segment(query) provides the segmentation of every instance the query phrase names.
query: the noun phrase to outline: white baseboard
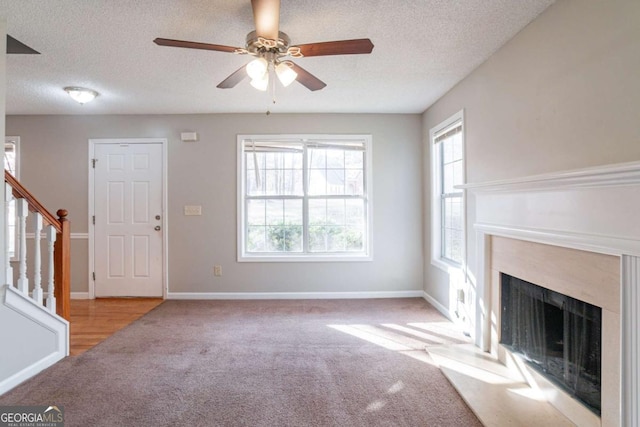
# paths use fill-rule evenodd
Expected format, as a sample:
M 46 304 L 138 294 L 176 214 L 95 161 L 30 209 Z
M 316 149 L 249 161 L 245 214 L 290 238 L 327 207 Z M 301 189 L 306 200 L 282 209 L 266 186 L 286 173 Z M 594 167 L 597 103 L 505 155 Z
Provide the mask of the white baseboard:
M 280 299 L 294 300 L 297 299 L 363 299 L 386 298 L 406 298 L 423 297 L 423 291 L 407 290 L 409 291 L 385 291 L 363 292 L 264 292 L 260 293 L 242 292 L 235 293 L 227 292 L 212 293 L 174 292 L 169 292 L 166 299 L 183 300 L 257 300 Z
M 0 382 L 0 395 L 1 395 L 23 382 L 32 377 L 66 357 L 63 351 L 56 351 L 48 356 L 23 369 L 20 371 Z
M 442 314 L 446 317 L 451 321 L 456 321 L 455 318 L 445 306 L 440 303 L 434 298 L 424 291 L 421 296 L 435 308 Z
M 90 299 L 91 299 L 90 296 L 89 292 L 71 292 L 71 299 L 79 300 Z

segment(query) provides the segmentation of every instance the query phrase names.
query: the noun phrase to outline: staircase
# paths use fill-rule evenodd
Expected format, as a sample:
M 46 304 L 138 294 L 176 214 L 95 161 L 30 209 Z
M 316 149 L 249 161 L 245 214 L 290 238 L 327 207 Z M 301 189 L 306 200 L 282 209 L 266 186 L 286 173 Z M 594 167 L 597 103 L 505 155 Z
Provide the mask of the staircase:
M 0 353 L 0 395 L 46 368 L 54 364 L 69 354 L 70 280 L 70 228 L 66 210 L 57 210 L 57 219 L 21 184 L 9 172 L 5 171 L 5 258 L 6 284 L 0 285 L 0 341 L 3 349 Z M 14 273 L 11 254 L 19 267 Z

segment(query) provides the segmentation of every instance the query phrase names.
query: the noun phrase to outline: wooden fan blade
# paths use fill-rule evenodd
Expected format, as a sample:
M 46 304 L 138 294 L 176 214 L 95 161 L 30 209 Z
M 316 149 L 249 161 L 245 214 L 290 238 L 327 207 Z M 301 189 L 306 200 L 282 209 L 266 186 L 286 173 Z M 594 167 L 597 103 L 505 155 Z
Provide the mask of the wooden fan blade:
M 341 55 L 352 54 L 368 54 L 372 52 L 374 46 L 370 39 L 355 39 L 351 40 L 346 40 L 326 42 L 314 43 L 299 45 L 297 46 L 305 57 L 316 56 Z
M 218 88 L 225 89 L 234 87 L 244 79 L 247 75 L 246 70 L 246 66 L 242 66 L 242 67 L 227 77 L 227 78 L 217 85 Z
M 326 85 L 326 84 L 310 73 L 301 67 L 294 63 L 292 63 L 292 68 L 297 74 L 296 80 L 307 88 L 312 91 L 323 89 Z
M 278 40 L 279 28 L 280 0 L 251 0 L 257 37 L 273 40 Z
M 198 42 L 177 40 L 160 38 L 157 38 L 153 40 L 157 45 L 164 46 L 206 50 L 228 52 L 234 52 L 239 48 L 228 46 L 205 43 Z

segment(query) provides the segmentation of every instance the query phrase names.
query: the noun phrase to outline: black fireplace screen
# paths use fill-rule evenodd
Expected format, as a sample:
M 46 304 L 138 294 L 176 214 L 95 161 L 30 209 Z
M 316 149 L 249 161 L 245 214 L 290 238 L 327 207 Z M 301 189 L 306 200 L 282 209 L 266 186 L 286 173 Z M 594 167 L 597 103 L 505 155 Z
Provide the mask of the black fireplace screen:
M 589 304 L 502 273 L 501 278 L 501 343 L 515 353 L 521 354 L 533 367 L 599 415 L 601 406 L 601 308 Z

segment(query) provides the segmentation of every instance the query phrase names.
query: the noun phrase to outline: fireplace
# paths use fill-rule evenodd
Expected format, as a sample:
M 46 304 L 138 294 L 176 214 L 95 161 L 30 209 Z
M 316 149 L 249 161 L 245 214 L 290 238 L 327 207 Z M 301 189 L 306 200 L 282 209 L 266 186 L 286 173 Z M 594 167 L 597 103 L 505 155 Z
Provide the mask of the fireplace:
M 640 382 L 640 222 L 637 214 L 640 210 L 640 161 L 482 183 L 466 184 L 461 187 L 468 191 L 475 208 L 468 213 L 470 222 L 474 224 L 476 288 L 469 290 L 474 301 L 475 337 L 478 346 L 496 356 L 505 364 L 517 363 L 518 368 L 528 369 L 527 380 L 533 387 L 538 386 L 550 402 L 578 426 L 640 426 L 639 386 Z M 558 386 L 532 369 L 517 355 L 513 357 L 502 339 L 501 272 L 601 308 L 600 417 Z
M 513 353 L 521 356 L 533 368 L 599 416 L 601 409 L 601 353 L 602 309 L 590 304 L 503 273 L 501 273 L 501 335 L 500 343 Z

